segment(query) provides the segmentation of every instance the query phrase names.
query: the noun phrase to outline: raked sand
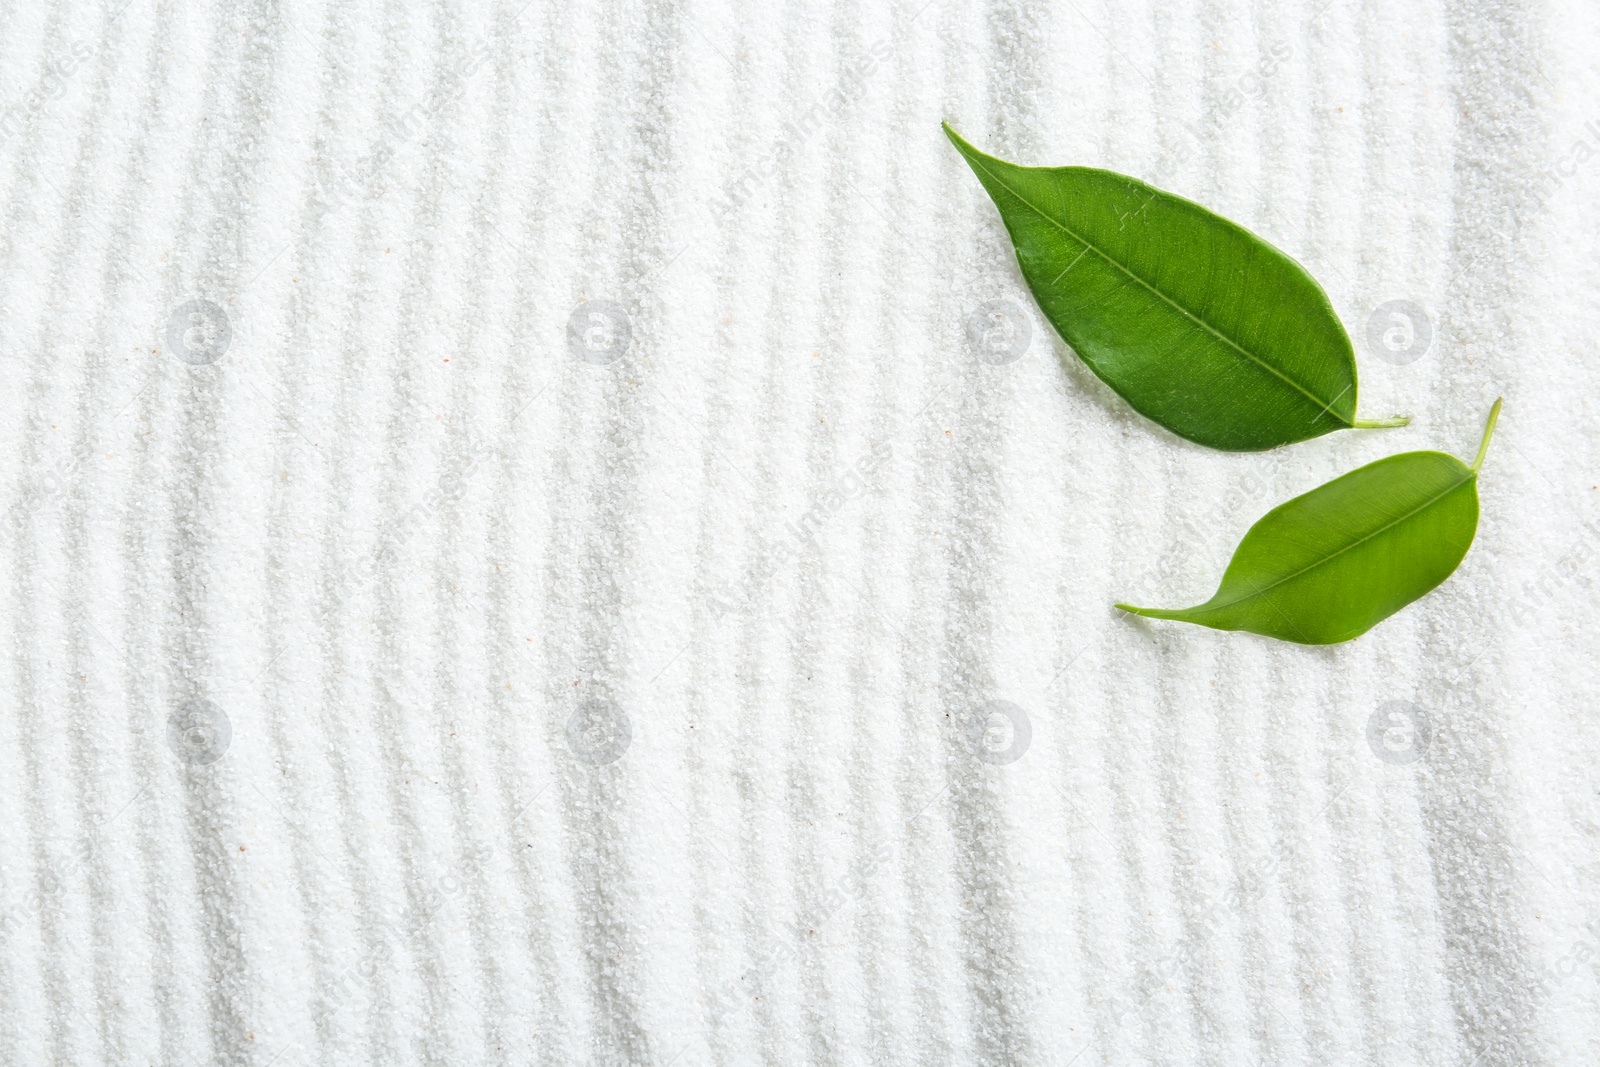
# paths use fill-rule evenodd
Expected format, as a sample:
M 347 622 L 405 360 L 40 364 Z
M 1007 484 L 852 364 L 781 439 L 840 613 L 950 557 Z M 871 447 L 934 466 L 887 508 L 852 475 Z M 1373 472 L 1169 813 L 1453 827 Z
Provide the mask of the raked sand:
M 0 1063 L 21 1065 L 846 1064 L 1584 1065 L 1600 1062 L 1600 618 L 1593 579 L 1600 556 L 1600 10 L 1582 0 L 1252 4 L 1097 0 L 795 4 L 649 0 L 463 2 L 0 2 L 0 503 Z M 1028 297 L 996 212 L 938 127 L 945 118 L 985 150 L 1022 163 L 1099 165 L 1144 177 L 1242 222 L 1300 259 L 1325 286 L 1359 349 L 1362 416 L 1411 415 L 1407 429 L 1340 433 L 1265 455 L 1222 455 L 1183 442 L 1136 416 L 1059 343 Z M 1468 455 L 1502 394 L 1476 545 L 1448 584 L 1352 644 L 1314 649 L 1123 616 L 1114 601 L 1180 606 L 1208 596 L 1241 533 L 1270 506 L 1376 457 L 1422 447 Z

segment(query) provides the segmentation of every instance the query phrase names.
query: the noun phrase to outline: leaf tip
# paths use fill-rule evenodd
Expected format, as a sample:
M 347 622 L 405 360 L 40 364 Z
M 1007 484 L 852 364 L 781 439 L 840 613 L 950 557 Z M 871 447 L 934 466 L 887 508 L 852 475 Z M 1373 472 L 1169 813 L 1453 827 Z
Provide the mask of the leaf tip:
M 1470 468 L 1474 475 L 1479 471 L 1484 460 L 1502 408 L 1503 396 L 1496 399 L 1489 414 L 1477 454 L 1473 463 Z
M 970 155 L 978 151 L 954 129 L 948 121 L 942 121 L 941 125 L 948 138 L 963 155 Z
M 1146 608 L 1118 602 L 1115 607 L 1132 614 L 1143 618 L 1191 622 L 1197 621 L 1190 617 L 1191 613 L 1194 609 L 1178 609 Z

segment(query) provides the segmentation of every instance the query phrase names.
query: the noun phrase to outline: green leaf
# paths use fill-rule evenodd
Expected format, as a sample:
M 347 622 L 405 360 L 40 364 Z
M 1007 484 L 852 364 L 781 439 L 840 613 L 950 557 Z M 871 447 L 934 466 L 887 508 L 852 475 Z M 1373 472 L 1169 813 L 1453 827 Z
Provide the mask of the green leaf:
M 1352 345 L 1321 286 L 1291 258 L 1243 228 L 1185 199 L 1120 174 L 1086 167 L 1029 168 L 998 160 L 973 148 L 946 123 L 944 129 L 993 199 L 1015 246 L 1022 272 L 1047 319 L 1090 369 L 1140 413 L 1188 440 L 1227 451 L 1261 450 L 1352 427 L 1405 425 L 1406 419 L 1357 420 L 1357 377 Z
M 1474 463 L 1469 467 L 1453 456 L 1431 451 L 1403 453 L 1369 464 L 1277 507 L 1257 522 L 1242 539 L 1214 596 L 1204 604 L 1181 610 L 1144 609 L 1120 603 L 1117 607 L 1150 618 L 1179 620 L 1225 630 L 1242 630 L 1305 644 L 1330 644 L 1352 639 L 1439 585 L 1456 569 L 1473 541 L 1479 513 L 1477 477 L 1502 405 L 1495 401 Z

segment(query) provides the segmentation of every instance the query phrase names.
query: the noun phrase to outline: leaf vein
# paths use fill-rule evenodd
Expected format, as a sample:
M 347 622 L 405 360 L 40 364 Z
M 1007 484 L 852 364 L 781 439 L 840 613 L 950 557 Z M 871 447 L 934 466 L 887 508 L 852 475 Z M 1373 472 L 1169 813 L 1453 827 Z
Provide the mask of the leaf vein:
M 1239 597 L 1221 603 L 1209 602 L 1201 607 L 1211 610 L 1231 607 L 1254 597 L 1262 595 L 1274 588 L 1322 566 L 1364 543 L 1407 521 L 1471 481 L 1473 476 L 1469 475 L 1411 510 L 1334 552 L 1292 573 Z
M 1325 402 L 1308 388 L 1248 350 L 1142 278 L 1118 260 L 1039 207 L 1012 187 L 980 158 L 976 163 L 1004 189 L 1041 217 L 1096 254 L 1205 330 L 1249 360 L 1300 392 L 1320 408 L 1313 421 L 1329 410 L 1339 398 Z

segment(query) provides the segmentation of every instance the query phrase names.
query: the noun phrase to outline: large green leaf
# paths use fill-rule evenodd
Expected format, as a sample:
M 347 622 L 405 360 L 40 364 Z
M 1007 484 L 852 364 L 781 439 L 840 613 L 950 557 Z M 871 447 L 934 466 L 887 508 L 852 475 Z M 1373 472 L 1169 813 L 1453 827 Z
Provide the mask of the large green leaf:
M 991 196 L 1015 245 L 1021 269 L 1047 319 L 1090 369 L 1142 414 L 1186 439 L 1231 452 L 1261 450 L 1355 426 L 1404 425 L 1405 419 L 1357 420 L 1357 379 L 1352 345 L 1321 286 L 1291 258 L 1243 228 L 1185 199 L 1114 172 L 1084 167 L 1030 168 L 1001 161 L 976 150 L 946 124 L 945 130 Z
M 1331 644 L 1354 638 L 1442 583 L 1457 567 L 1473 541 L 1479 513 L 1477 479 L 1502 403 L 1495 401 L 1474 463 L 1469 467 L 1454 457 L 1430 450 L 1405 453 L 1374 462 L 1289 501 L 1269 512 L 1248 531 L 1235 553 L 1213 598 L 1189 609 L 1167 610 L 1116 605 L 1146 617 L 1184 621 L 1224 630 L 1243 630 L 1304 644 Z

